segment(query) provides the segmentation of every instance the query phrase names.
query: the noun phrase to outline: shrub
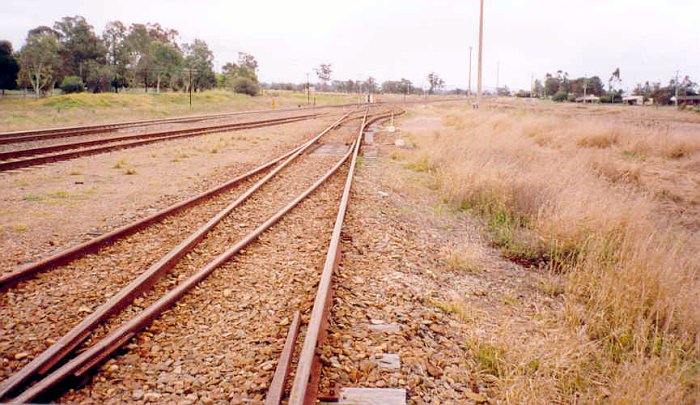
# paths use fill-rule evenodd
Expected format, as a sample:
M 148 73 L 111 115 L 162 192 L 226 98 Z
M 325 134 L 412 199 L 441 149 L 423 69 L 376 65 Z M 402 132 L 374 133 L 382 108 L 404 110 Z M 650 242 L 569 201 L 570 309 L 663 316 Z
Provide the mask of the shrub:
M 84 91 L 84 84 L 81 78 L 76 76 L 66 76 L 61 83 L 60 87 L 64 94 L 77 93 Z
M 559 91 L 553 95 L 552 100 L 556 102 L 560 102 L 567 101 L 568 95 L 569 94 L 565 91 L 559 90 L 561 91 Z
M 250 79 L 246 77 L 237 77 L 232 81 L 231 86 L 236 93 L 247 94 L 252 96 L 256 96 L 259 91 L 259 87 L 257 83 Z

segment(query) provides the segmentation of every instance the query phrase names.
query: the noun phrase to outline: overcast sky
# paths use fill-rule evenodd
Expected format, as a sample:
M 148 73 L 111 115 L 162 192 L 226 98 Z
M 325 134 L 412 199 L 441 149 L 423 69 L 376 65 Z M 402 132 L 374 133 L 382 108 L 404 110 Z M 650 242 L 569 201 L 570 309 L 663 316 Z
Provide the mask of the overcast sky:
M 370 75 L 380 80 L 407 78 L 420 86 L 430 71 L 438 72 L 450 87 L 466 88 L 468 79 L 469 46 L 473 46 L 473 85 L 475 89 L 478 33 L 478 0 L 250 0 L 243 1 L 207 0 L 121 0 L 117 1 L 79 0 L 2 0 L 0 39 L 9 39 L 17 49 L 22 46 L 28 30 L 39 25 L 51 25 L 63 16 L 82 15 L 101 33 L 107 21 L 120 20 L 126 24 L 156 22 L 180 32 L 182 43 L 199 37 L 208 43 L 215 54 L 217 69 L 227 61 L 236 60 L 238 50 L 253 53 L 260 63 L 259 77 L 264 81 L 303 81 L 307 72 L 320 63 L 332 63 L 334 79 L 364 79 Z M 620 67 L 624 89 L 646 80 L 667 82 L 677 69 L 698 81 L 700 77 L 700 0 L 485 0 L 484 86 L 495 87 L 497 66 L 500 61 L 500 83 L 515 88 L 529 88 L 532 73 L 538 78 L 562 68 L 574 77 L 598 74 L 605 82 L 616 67 Z

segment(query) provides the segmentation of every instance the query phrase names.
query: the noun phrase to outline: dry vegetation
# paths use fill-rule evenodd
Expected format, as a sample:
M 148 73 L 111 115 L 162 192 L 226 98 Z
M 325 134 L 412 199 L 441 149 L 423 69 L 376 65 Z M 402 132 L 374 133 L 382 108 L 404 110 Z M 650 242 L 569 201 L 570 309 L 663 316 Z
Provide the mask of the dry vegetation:
M 188 94 L 182 92 L 154 93 L 111 93 L 91 94 L 87 93 L 59 95 L 38 99 L 30 95 L 23 97 L 0 97 L 0 132 L 25 129 L 73 125 L 94 124 L 106 122 L 125 121 L 209 113 L 271 108 L 273 98 L 277 108 L 306 106 L 306 94 L 279 91 L 269 92 L 265 96 L 252 97 L 227 91 L 214 90 L 193 94 L 193 106 L 190 110 Z M 319 105 L 356 102 L 355 96 L 343 94 L 319 94 L 316 101 Z
M 456 208 L 470 211 L 483 219 L 491 241 L 508 258 L 552 275 L 552 282 L 541 289 L 564 295 L 565 309 L 553 321 L 591 342 L 585 346 L 571 339 L 541 344 L 517 341 L 504 333 L 474 344 L 474 355 L 501 390 L 502 399 L 511 402 L 595 402 L 606 400 L 615 403 L 697 403 L 700 399 L 700 312 L 697 308 L 700 298 L 700 115 L 642 108 L 564 107 L 530 104 L 504 104 L 476 112 L 457 105 L 444 105 L 419 112 L 441 119 L 438 127 L 405 135 L 418 146 L 406 167 L 433 173 L 444 199 Z M 457 259 L 451 259 L 455 267 L 470 266 Z

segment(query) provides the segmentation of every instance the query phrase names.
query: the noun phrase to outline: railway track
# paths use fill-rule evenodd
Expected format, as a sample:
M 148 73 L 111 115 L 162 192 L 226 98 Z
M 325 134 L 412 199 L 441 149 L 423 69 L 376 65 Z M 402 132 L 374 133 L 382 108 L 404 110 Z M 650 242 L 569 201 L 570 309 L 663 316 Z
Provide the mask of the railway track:
M 46 321 L 53 323 L 53 343 L 43 342 L 29 354 L 14 356 L 18 360 L 26 359 L 19 370 L 0 384 L 0 397 L 18 402 L 34 400 L 67 380 L 84 376 L 128 341 L 138 336 L 140 331 L 219 267 L 223 265 L 299 204 L 306 204 L 305 200 L 318 188 L 328 187 L 326 183 L 340 169 L 348 172 L 339 212 L 332 238 L 337 242 L 348 197 L 362 132 L 367 119 L 366 112 L 358 137 L 342 132 L 353 117 L 346 115 L 309 141 L 285 155 L 223 185 L 131 225 L 77 247 L 65 255 L 57 255 L 26 267 L 21 274 L 6 279 L 6 283 L 12 283 L 46 269 L 53 269 L 16 286 L 6 285 L 12 296 L 2 307 L 3 317 L 26 314 L 27 308 L 21 308 L 21 296 L 32 296 L 32 290 L 60 280 L 71 283 L 63 277 L 82 269 L 92 276 L 84 288 L 90 289 L 93 298 L 67 297 L 64 302 L 84 304 L 89 315 L 76 324 L 76 315 L 68 316 L 66 324 L 56 327 L 55 317 L 60 317 L 67 308 L 54 308 L 53 316 L 45 316 L 44 325 L 34 325 L 34 331 L 46 327 Z M 161 232 L 161 238 L 173 240 L 172 228 L 185 228 L 179 235 L 188 234 L 175 248 L 171 243 L 154 250 L 152 255 L 166 253 L 157 261 L 133 260 L 134 249 L 121 250 L 137 242 L 160 242 L 152 240 L 153 234 Z M 219 199 L 218 204 L 197 214 L 210 218 L 204 226 L 177 226 L 194 204 L 207 199 Z M 308 153 L 320 141 L 326 144 L 351 145 L 340 157 L 332 155 L 311 157 Z M 95 283 L 110 277 L 109 265 L 120 268 L 120 290 Z M 267 174 L 241 193 L 229 190 L 245 183 L 253 183 L 253 177 L 267 170 Z M 37 339 L 33 336 L 16 345 L 29 349 Z M 96 249 L 101 254 L 78 257 Z M 162 223 L 165 217 L 172 218 L 171 226 Z M 121 268 L 125 260 L 131 264 L 130 269 Z M 77 350 L 81 353 L 71 359 L 66 358 Z M 105 248 L 114 238 L 123 239 Z M 387 115 L 375 112 L 374 118 Z M 234 195 L 238 195 L 232 203 L 227 203 Z M 55 286 L 55 293 L 63 287 Z M 142 271 L 146 263 L 149 270 Z M 66 268 L 67 261 L 73 268 Z M 92 278 L 94 272 L 101 274 Z
M 240 116 L 260 114 L 274 114 L 290 112 L 305 112 L 338 108 L 353 107 L 354 105 L 345 104 L 341 105 L 322 106 L 311 109 L 306 107 L 302 108 L 263 109 L 191 116 L 131 121 L 81 126 L 75 126 L 5 132 L 0 132 L 0 145 L 54 139 L 113 132 L 124 129 L 170 124 L 182 124 L 222 119 Z
M 173 140 L 219 132 L 240 130 L 286 124 L 316 118 L 318 114 L 304 114 L 306 115 L 214 125 L 192 128 L 171 130 L 141 134 L 134 134 L 87 141 L 67 143 L 36 148 L 22 149 L 0 153 L 0 171 L 4 171 L 56 162 L 129 148 L 147 145 L 158 142 Z

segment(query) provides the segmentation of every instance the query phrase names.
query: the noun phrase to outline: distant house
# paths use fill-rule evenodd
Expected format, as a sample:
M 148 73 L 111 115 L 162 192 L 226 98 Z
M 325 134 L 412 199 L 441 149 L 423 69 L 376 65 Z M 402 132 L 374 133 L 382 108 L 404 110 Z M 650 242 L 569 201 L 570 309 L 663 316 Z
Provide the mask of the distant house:
M 585 103 L 600 103 L 600 98 L 594 95 L 586 95 L 584 98 L 583 96 L 575 98 L 575 102 L 580 103 L 580 102 Z
M 696 95 L 694 96 L 678 96 L 678 105 L 700 105 L 700 96 Z M 676 102 L 676 98 L 674 95 L 671 99 L 671 100 L 674 104 Z
M 644 97 L 642 96 L 636 96 L 632 95 L 634 96 L 627 96 L 622 99 L 624 104 L 631 105 L 644 105 Z

